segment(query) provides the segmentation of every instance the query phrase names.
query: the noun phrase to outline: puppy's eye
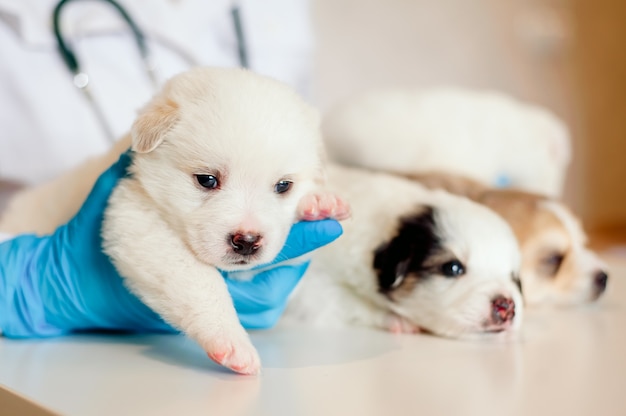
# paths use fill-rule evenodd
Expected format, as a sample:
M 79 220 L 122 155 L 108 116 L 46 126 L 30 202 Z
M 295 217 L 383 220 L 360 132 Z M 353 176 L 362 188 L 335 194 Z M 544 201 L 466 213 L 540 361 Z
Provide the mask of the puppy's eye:
M 441 265 L 440 270 L 442 274 L 446 277 L 450 277 L 451 278 L 459 276 L 465 273 L 465 269 L 462 263 L 457 260 L 453 260 L 445 263 Z
M 281 194 L 286 192 L 290 190 L 292 186 L 293 183 L 291 181 L 283 180 L 278 182 L 277 182 L 274 189 L 276 193 Z
M 197 174 L 199 175 L 195 175 L 197 182 L 203 187 L 209 189 L 215 189 L 219 187 L 219 182 L 217 178 L 213 175 L 209 175 Z
M 564 255 L 558 253 L 554 253 L 549 256 L 543 259 L 542 263 L 545 267 L 549 275 L 554 276 L 558 271 L 564 259 Z

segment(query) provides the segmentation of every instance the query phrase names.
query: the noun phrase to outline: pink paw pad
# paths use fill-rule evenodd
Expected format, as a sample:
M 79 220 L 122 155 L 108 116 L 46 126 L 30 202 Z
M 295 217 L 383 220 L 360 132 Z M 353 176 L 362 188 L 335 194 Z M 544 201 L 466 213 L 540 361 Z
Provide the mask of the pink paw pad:
M 397 315 L 393 315 L 388 318 L 387 326 L 387 330 L 392 333 L 397 334 L 415 334 L 421 332 L 420 328 L 416 325 L 410 322 L 406 319 Z
M 300 219 L 307 221 L 314 221 L 329 218 L 333 218 L 337 220 L 343 220 L 350 217 L 350 208 L 348 204 L 339 197 L 333 194 L 327 193 L 322 194 L 311 194 L 304 197 L 299 204 L 298 211 Z
M 234 347 L 212 350 L 207 352 L 207 354 L 213 361 L 237 373 L 247 375 L 256 375 L 260 373 L 260 362 L 255 352 L 247 351 L 249 352 L 238 353 Z

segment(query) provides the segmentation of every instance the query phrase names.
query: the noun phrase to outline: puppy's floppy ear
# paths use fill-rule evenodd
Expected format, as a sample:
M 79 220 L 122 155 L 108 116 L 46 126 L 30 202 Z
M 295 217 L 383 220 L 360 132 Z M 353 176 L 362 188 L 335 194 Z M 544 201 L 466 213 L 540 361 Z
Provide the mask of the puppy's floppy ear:
M 396 235 L 389 241 L 380 245 L 375 251 L 373 266 L 377 273 L 380 292 L 386 294 L 391 292 L 401 285 L 409 273 L 419 273 L 425 260 L 442 245 L 435 229 L 434 207 L 427 207 L 414 215 L 406 216 L 400 220 Z
M 171 99 L 164 96 L 157 96 L 145 107 L 141 111 L 131 127 L 132 146 L 132 150 L 141 153 L 147 153 L 153 150 L 162 143 L 165 136 L 174 126 L 179 120 L 179 105 Z
M 410 248 L 400 243 L 398 235 L 389 242 L 378 247 L 374 254 L 374 268 L 378 274 L 378 279 L 379 291 L 382 293 L 387 293 L 400 286 L 406 277 L 411 260 Z

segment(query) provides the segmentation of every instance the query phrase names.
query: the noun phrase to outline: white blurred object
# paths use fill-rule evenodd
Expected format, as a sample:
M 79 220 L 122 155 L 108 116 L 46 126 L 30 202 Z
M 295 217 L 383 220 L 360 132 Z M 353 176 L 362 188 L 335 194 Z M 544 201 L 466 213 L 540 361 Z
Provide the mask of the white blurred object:
M 457 88 L 434 88 L 430 89 L 387 89 L 366 91 L 347 100 L 330 111 L 323 120 L 323 129 L 330 156 L 341 163 L 400 173 L 418 173 L 430 171 L 445 171 L 466 176 L 493 186 L 515 187 L 538 193 L 554 196 L 562 195 L 567 168 L 571 159 L 570 134 L 564 123 L 546 109 L 520 102 L 501 93 L 486 91 L 476 91 Z

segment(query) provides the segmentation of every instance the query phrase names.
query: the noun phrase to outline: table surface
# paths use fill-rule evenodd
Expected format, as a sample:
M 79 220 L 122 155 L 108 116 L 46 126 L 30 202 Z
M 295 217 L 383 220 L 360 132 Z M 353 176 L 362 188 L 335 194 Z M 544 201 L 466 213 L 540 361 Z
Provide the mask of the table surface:
M 252 333 L 265 367 L 259 377 L 238 376 L 221 369 L 209 361 L 199 347 L 182 336 L 170 335 L 127 336 L 121 335 L 82 335 L 49 340 L 23 341 L 0 339 L 0 405 L 10 410 L 30 404 L 30 414 L 48 414 L 45 409 L 62 415 L 273 415 L 511 415 L 626 415 L 626 253 L 616 251 L 605 256 L 612 270 L 608 293 L 598 304 L 576 308 L 527 310 L 521 338 L 515 341 L 467 341 L 449 340 L 426 335 L 395 335 L 368 329 L 325 330 L 305 328 L 280 328 Z

